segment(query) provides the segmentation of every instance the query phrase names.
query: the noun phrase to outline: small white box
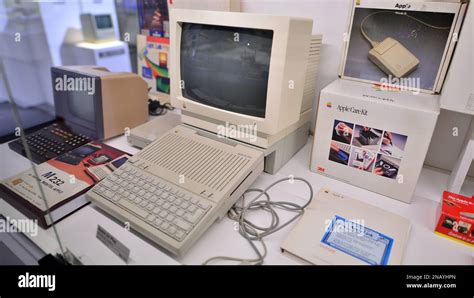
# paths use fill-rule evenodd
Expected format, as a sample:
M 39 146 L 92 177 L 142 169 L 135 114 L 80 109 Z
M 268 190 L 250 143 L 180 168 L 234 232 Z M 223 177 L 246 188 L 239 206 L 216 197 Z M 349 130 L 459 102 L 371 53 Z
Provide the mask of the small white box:
M 344 42 L 339 73 L 341 78 L 359 81 L 374 84 L 389 84 L 405 90 L 418 90 L 424 93 L 440 93 L 455 48 L 467 5 L 466 1 L 459 0 L 443 1 L 411 0 L 402 3 L 398 1 L 388 0 L 354 0 L 352 11 L 349 17 L 348 27 L 344 37 Z
M 410 92 L 384 91 L 363 83 L 339 79 L 324 88 L 321 92 L 310 167 L 311 171 L 343 181 L 407 203 L 411 201 L 433 133 L 439 113 L 439 95 L 429 94 L 414 94 Z

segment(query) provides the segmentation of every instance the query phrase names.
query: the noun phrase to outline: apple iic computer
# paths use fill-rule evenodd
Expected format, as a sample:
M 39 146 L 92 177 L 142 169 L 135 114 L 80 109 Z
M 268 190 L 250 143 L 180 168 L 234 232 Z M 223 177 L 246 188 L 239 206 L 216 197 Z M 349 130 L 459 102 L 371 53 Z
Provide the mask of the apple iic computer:
M 171 12 L 171 68 L 171 99 L 174 106 L 181 109 L 181 119 L 183 123 L 164 133 L 87 193 L 88 199 L 121 221 L 130 223 L 130 227 L 175 255 L 183 255 L 212 223 L 223 216 L 263 171 L 275 172 L 306 143 L 315 89 L 315 80 L 319 59 L 321 36 L 312 36 L 312 20 L 300 18 L 240 13 L 184 10 L 178 9 Z

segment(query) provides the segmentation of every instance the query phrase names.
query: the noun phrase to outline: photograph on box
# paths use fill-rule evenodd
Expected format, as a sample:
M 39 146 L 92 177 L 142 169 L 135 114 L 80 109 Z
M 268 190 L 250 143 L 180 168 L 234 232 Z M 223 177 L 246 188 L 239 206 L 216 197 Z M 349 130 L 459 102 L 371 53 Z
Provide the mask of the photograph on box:
M 355 125 L 354 137 L 352 141 L 352 145 L 358 147 L 369 150 L 377 151 L 380 145 L 382 138 L 382 131 L 377 129 L 359 125 Z
M 329 159 L 332 161 L 346 165 L 348 165 L 350 152 L 350 145 L 341 143 L 334 141 L 332 141 L 329 155 Z
M 349 162 L 349 166 L 362 170 L 369 172 L 372 172 L 375 162 L 376 157 L 376 153 L 372 151 L 361 149 L 363 148 L 358 148 L 353 146 L 351 152 Z
M 168 0 L 138 0 L 138 13 L 140 29 L 140 33 L 144 35 L 148 35 L 152 36 L 159 37 L 169 38 L 169 19 Z
M 377 175 L 395 180 L 397 177 L 403 153 L 408 137 L 404 135 L 366 126 L 355 124 L 340 120 L 335 120 L 333 125 L 332 138 L 329 155 L 329 160 Z
M 398 158 L 402 158 L 404 149 L 407 141 L 407 136 L 387 131 L 386 130 L 383 134 L 383 140 L 381 145 L 380 152 L 386 155 L 392 156 Z
M 334 123 L 332 140 L 339 142 L 345 143 L 346 144 L 350 144 L 352 139 L 354 124 L 347 122 L 336 120 Z
M 385 177 L 392 179 L 396 179 L 398 174 L 399 168 L 401 161 L 401 159 L 392 158 L 384 155 L 382 154 L 377 154 L 377 159 L 373 173 L 380 176 Z
M 344 77 L 379 83 L 382 88 L 392 88 L 417 91 L 424 90 L 431 92 L 435 90 L 451 39 L 451 30 L 456 22 L 456 12 L 402 10 L 398 9 L 387 9 L 391 7 L 388 3 L 386 8 L 379 8 L 363 7 L 359 5 L 355 6 L 353 16 L 343 72 Z

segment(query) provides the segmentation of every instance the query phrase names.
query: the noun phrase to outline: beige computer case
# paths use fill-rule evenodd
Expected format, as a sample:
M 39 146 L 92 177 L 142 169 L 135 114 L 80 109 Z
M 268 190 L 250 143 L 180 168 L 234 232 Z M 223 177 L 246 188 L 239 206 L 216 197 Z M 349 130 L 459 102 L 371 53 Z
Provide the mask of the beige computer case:
M 132 73 L 118 72 L 109 72 L 106 68 L 98 66 L 66 66 L 58 68 L 68 71 L 100 78 L 100 89 L 96 88 L 95 92 L 101 92 L 100 96 L 101 100 L 101 110 L 96 110 L 95 113 L 101 113 L 101 120 L 96 126 L 99 138 L 106 139 L 126 133 L 130 129 L 144 123 L 148 118 L 148 92 L 146 82 L 136 74 Z

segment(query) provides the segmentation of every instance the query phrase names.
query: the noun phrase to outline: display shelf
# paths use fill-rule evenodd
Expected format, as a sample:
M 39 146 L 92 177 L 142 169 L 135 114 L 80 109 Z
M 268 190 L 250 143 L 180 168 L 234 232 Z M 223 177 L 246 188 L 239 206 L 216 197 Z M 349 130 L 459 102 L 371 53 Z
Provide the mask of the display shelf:
M 328 187 L 335 191 L 376 206 L 405 217 L 411 220 L 412 227 L 405 253 L 403 264 L 436 264 L 473 265 L 472 248 L 438 236 L 433 232 L 436 218 L 436 213 L 442 192 L 447 185 L 449 175 L 429 168 L 423 169 L 412 204 L 406 204 L 342 182 L 319 175 L 309 171 L 309 162 L 312 140 L 311 138 L 305 147 L 301 150 L 275 175 L 263 173 L 256 181 L 252 187 L 266 187 L 275 180 L 292 175 L 307 179 L 312 185 L 316 193 L 322 187 Z M 235 223 L 227 218 L 213 224 L 182 258 L 174 258 L 163 251 L 157 246 L 136 233 L 128 231 L 117 221 L 89 204 L 58 223 L 57 227 L 63 244 L 86 264 L 125 264 L 122 260 L 113 253 L 95 237 L 98 223 L 132 250 L 129 264 L 200 264 L 210 257 L 221 255 L 254 258 L 255 254 L 248 243 L 237 231 Z M 268 254 L 264 264 L 298 264 L 280 252 L 280 244 L 290 232 L 295 223 L 264 239 L 268 248 Z M 7 144 L 1 144 L 0 151 L 2 157 L 0 178 L 3 179 L 29 167 L 29 162 L 23 157 L 10 150 Z M 274 200 L 287 200 L 303 203 L 308 197 L 307 189 L 297 182 L 279 184 L 271 192 Z M 38 236 L 29 238 L 48 253 L 59 251 L 52 230 L 40 230 Z M 121 136 L 110 140 L 105 143 L 133 154 L 139 151 L 128 144 L 125 137 Z M 0 213 L 11 218 L 22 217 L 20 213 L 0 199 Z M 263 224 L 268 223 L 268 216 L 255 214 L 251 218 Z M 474 182 L 468 179 L 463 190 L 467 193 L 473 194 Z M 281 221 L 289 219 L 293 214 L 281 210 Z

